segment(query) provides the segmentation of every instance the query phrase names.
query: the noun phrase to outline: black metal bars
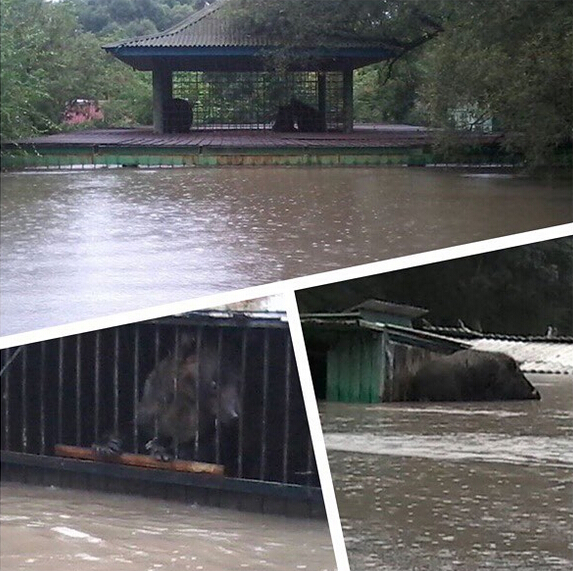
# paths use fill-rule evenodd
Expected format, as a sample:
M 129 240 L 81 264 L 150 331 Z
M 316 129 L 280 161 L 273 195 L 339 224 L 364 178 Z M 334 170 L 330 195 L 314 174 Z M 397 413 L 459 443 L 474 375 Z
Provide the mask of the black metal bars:
M 121 435 L 125 452 L 145 453 L 145 443 L 154 437 L 164 437 L 174 454 L 187 458 L 223 463 L 228 475 L 239 478 L 315 486 L 318 482 L 308 427 L 287 324 L 278 320 L 231 316 L 227 318 L 191 315 L 120 327 L 2 350 L 2 450 L 52 456 L 55 444 L 91 445 L 112 435 Z M 139 421 L 145 391 L 158 395 L 151 425 Z M 152 390 L 150 378 L 165 382 L 174 390 Z M 178 422 L 191 422 L 192 431 L 180 429 Z

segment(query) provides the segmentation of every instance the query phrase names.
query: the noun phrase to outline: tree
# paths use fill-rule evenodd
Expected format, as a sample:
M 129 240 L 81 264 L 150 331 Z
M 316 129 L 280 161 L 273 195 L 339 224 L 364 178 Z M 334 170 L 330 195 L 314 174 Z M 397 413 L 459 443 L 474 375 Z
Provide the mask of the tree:
M 573 3 L 567 0 L 362 0 L 236 0 L 235 19 L 246 29 L 276 38 L 288 47 L 300 45 L 315 45 L 326 38 L 345 40 L 350 37 L 375 41 L 395 54 L 385 63 L 357 74 L 357 106 L 360 118 L 366 109 L 374 110 L 376 101 L 391 107 L 391 118 L 412 115 L 430 125 L 453 130 L 463 128 L 456 120 L 461 112 L 470 112 L 474 121 L 465 127 L 474 129 L 493 119 L 504 132 L 503 144 L 511 151 L 521 153 L 532 166 L 552 162 L 556 152 L 566 151 L 570 156 L 573 124 Z M 386 92 L 394 89 L 399 96 L 401 87 L 408 88 L 408 114 L 399 109 L 398 101 Z M 387 83 L 392 77 L 399 78 L 402 73 L 414 81 Z M 446 131 L 446 142 L 456 142 L 455 134 Z M 386 116 L 383 110 L 371 119 Z M 399 73 L 395 70 L 406 67 L 408 71 Z
M 36 131 L 36 107 L 46 95 L 45 78 L 40 75 L 31 73 L 40 47 L 45 41 L 45 33 L 34 16 L 41 7 L 39 2 L 16 5 L 16 0 L 3 0 L 0 6 L 1 13 L 0 26 L 0 114 L 1 118 L 0 133 L 2 143 L 20 134 L 30 134 Z
M 78 14 L 79 21 L 85 30 L 96 34 L 100 37 L 106 37 L 115 39 L 153 33 L 166 29 L 188 16 L 208 3 L 204 0 L 70 0 Z
M 93 98 L 105 87 L 105 55 L 101 51 L 97 40 L 92 34 L 80 34 L 74 14 L 65 3 L 48 3 L 41 0 L 2 0 L 1 39 L 1 133 L 2 141 L 53 130 L 57 127 L 67 101 L 74 98 Z
M 415 52 L 405 56 L 389 75 L 388 70 L 389 64 L 384 62 L 357 69 L 354 75 L 354 112 L 356 121 L 365 123 L 374 122 L 392 122 L 418 124 L 426 122 L 426 118 L 421 111 L 419 103 L 419 89 L 424 76 L 423 60 Z
M 431 123 L 440 126 L 453 126 L 453 109 L 474 108 L 477 126 L 486 119 L 495 119 L 505 134 L 504 144 L 507 148 L 523 153 L 530 164 L 537 165 L 550 161 L 556 150 L 570 146 L 573 121 L 573 4 L 566 0 L 547 0 L 540 2 L 529 0 L 473 0 L 458 3 L 442 35 L 436 39 L 428 52 L 428 68 L 421 91 L 421 104 L 425 106 Z
M 341 311 L 372 297 L 426 308 L 430 310 L 428 317 L 434 325 L 455 326 L 459 319 L 472 328 L 489 332 L 532 334 L 544 334 L 549 325 L 557 327 L 561 334 L 573 335 L 573 295 L 570 287 L 573 282 L 573 237 L 569 237 L 403 270 L 314 288 L 296 293 L 301 312 L 328 311 Z
M 393 62 L 442 33 L 446 11 L 441 0 L 367 0 L 236 0 L 228 5 L 228 9 L 240 26 L 254 34 L 268 35 L 287 48 L 295 46 L 315 46 L 325 39 L 344 41 L 349 39 L 376 42 L 394 53 Z

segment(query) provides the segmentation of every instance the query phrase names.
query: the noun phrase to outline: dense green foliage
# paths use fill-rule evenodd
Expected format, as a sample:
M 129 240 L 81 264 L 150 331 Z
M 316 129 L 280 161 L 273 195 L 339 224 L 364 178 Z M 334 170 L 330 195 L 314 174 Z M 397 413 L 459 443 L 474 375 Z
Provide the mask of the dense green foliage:
M 370 298 L 375 298 L 427 308 L 430 312 L 428 318 L 434 325 L 455 326 L 460 318 L 468 327 L 489 332 L 532 334 L 544 334 L 549 325 L 557 328 L 561 334 L 573 335 L 573 237 L 561 239 L 473 256 L 310 289 L 297 294 L 301 311 L 340 311 Z
M 531 164 L 545 163 L 556 149 L 570 146 L 573 126 L 573 3 L 567 0 L 474 0 L 456 3 L 455 15 L 427 53 L 427 72 L 422 84 L 420 102 L 426 106 L 430 122 L 442 126 L 452 126 L 452 110 L 476 106 L 476 118 L 497 120 L 505 134 L 506 145 L 525 154 Z
M 194 11 L 201 8 L 206 4 L 206 0 L 70 0 L 77 12 L 80 23 L 84 29 L 100 36 L 111 37 L 130 37 L 154 33 L 167 29 L 187 17 Z
M 286 46 L 314 45 L 324 37 L 339 41 L 358 37 L 381 44 L 394 54 L 392 60 L 356 71 L 355 88 L 355 117 L 363 122 L 390 121 L 421 123 L 445 128 L 444 146 L 456 141 L 447 128 L 460 128 L 459 116 L 466 111 L 465 127 L 476 129 L 492 121 L 504 131 L 507 148 L 523 154 L 532 165 L 550 162 L 556 150 L 570 153 L 573 122 L 573 3 L 566 0 L 259 0 L 231 0 L 226 9 L 244 30 L 271 35 Z M 56 3 L 43 0 L 2 0 L 0 29 L 1 53 L 1 140 L 58 129 L 65 102 L 76 97 L 104 101 L 107 125 L 149 123 L 151 119 L 150 74 L 137 73 L 104 53 L 100 47 L 104 42 L 166 29 L 206 4 L 206 0 L 64 0 Z
M 1 6 L 2 16 L 0 25 L 1 57 L 0 67 L 1 79 L 1 132 L 2 140 L 43 131 L 53 130 L 58 123 L 66 101 L 75 97 L 93 98 L 103 91 L 105 85 L 103 73 L 104 59 L 95 37 L 90 34 L 79 34 L 76 19 L 66 6 L 57 3 L 49 4 L 39 0 L 3 0 Z
M 356 118 L 365 121 L 380 120 L 420 122 L 443 128 L 479 128 L 494 121 L 506 134 L 504 143 L 510 150 L 522 153 L 532 166 L 551 161 L 556 149 L 570 150 L 573 121 L 573 3 L 567 0 L 402 0 L 239 0 L 242 8 L 238 16 L 242 25 L 280 38 L 289 45 L 316 44 L 316 39 L 328 35 L 335 38 L 358 37 L 375 41 L 393 50 L 396 56 L 387 62 L 357 71 L 355 92 Z M 463 113 L 467 118 L 462 126 L 459 119 Z M 451 135 L 444 142 L 456 141 Z
M 105 115 L 105 125 L 122 126 L 150 123 L 152 110 L 150 76 L 131 69 L 103 51 L 101 45 L 115 38 L 149 32 L 172 25 L 205 3 L 201 0 L 67 0 L 59 2 L 48 2 L 44 0 L 2 0 L 1 7 L 0 34 L 1 112 L 0 136 L 2 141 L 63 129 L 61 121 L 66 102 L 76 99 L 95 99 L 101 102 Z

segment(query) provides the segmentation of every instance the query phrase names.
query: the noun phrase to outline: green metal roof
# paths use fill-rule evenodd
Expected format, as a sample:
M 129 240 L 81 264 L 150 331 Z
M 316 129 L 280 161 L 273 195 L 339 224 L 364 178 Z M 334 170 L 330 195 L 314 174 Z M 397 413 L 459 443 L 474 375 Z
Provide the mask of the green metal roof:
M 263 67 L 260 59 L 270 51 L 285 48 L 269 36 L 249 34 L 239 28 L 230 16 L 233 0 L 218 0 L 165 31 L 154 34 L 119 41 L 102 46 L 106 50 L 137 69 L 147 70 L 152 69 L 154 60 L 162 57 L 162 64 L 174 69 L 201 70 L 222 69 L 250 70 Z M 298 64 L 298 69 L 317 69 L 326 71 L 351 67 L 357 67 L 385 59 L 394 54 L 391 50 L 376 43 L 354 40 L 321 37 L 316 45 L 291 50 L 295 55 L 312 58 L 314 63 Z

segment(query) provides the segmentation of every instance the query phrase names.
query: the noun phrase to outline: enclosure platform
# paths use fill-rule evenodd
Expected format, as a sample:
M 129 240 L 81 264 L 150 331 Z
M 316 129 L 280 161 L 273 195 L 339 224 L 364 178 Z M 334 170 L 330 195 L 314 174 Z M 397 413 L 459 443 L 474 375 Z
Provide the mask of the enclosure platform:
M 75 459 L 0 451 L 1 480 L 27 484 L 86 490 L 94 490 L 179 501 L 188 503 L 255 513 L 272 514 L 292 517 L 325 519 L 326 515 L 321 490 L 304 486 L 231 478 L 201 474 L 195 474 L 166 470 L 153 470 L 111 463 L 86 461 Z
M 26 139 L 4 147 L 3 168 L 51 168 L 123 166 L 158 167 L 193 166 L 255 166 L 259 165 L 292 166 L 318 165 L 326 166 L 397 165 L 423 165 L 440 162 L 431 148 L 436 133 L 421 126 L 378 124 L 357 126 L 352 133 L 276 133 L 271 130 L 237 129 L 194 130 L 184 134 L 156 134 L 149 128 L 84 130 Z M 463 140 L 468 153 L 478 163 L 491 158 L 493 152 L 498 152 L 500 135 L 480 134 L 465 134 Z

